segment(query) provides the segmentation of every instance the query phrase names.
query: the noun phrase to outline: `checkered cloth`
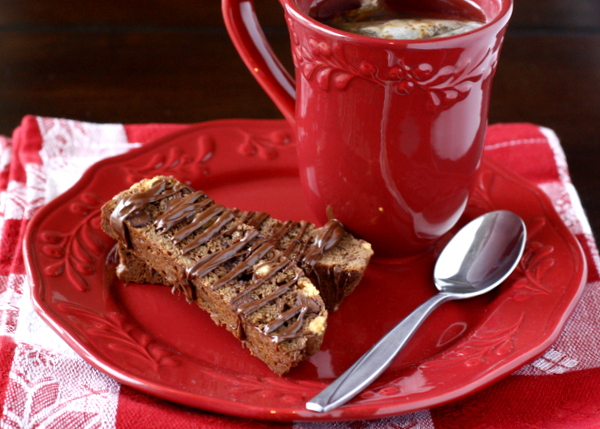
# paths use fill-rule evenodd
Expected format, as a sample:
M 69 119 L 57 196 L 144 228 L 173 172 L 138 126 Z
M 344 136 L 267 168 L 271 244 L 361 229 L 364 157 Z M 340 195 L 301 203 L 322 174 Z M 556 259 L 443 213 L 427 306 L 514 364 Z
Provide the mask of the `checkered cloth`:
M 11 137 L 0 137 L 0 403 L 2 410 L 0 428 L 191 428 L 293 427 L 300 428 L 409 428 L 413 429 L 482 428 L 600 428 L 600 324 L 599 257 L 595 242 L 575 189 L 570 181 L 566 159 L 556 135 L 549 129 L 529 124 L 505 124 L 490 127 L 486 144 L 486 154 L 537 185 L 549 195 L 558 213 L 583 246 L 589 267 L 588 281 L 580 301 L 556 343 L 538 359 L 487 389 L 451 404 L 434 409 L 377 420 L 350 422 L 313 423 L 270 423 L 214 414 L 182 406 L 149 396 L 122 385 L 89 365 L 40 319 L 33 309 L 21 249 L 25 226 L 39 208 L 76 182 L 89 165 L 99 160 L 128 151 L 154 139 L 185 128 L 185 125 L 153 124 L 139 125 L 95 124 L 62 119 L 27 116 Z

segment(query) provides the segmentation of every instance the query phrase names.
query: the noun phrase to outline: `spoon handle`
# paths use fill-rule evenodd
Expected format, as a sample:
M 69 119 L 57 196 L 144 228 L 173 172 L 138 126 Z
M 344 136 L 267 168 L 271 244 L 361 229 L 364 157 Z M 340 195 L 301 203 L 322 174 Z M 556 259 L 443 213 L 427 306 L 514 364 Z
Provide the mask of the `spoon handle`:
M 338 407 L 357 395 L 381 374 L 392 362 L 395 357 L 408 341 L 431 312 L 444 302 L 455 298 L 453 294 L 443 293 L 438 293 L 415 309 L 412 313 L 398 324 L 381 339 L 368 351 L 338 378 L 306 404 L 306 408 L 313 411 L 326 412 Z

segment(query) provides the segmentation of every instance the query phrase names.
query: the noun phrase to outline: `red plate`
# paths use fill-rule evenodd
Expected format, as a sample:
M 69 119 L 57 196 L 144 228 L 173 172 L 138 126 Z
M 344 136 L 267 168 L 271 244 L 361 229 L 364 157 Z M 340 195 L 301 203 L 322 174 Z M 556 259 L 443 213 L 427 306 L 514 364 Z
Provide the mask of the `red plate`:
M 513 210 L 525 220 L 529 231 L 526 252 L 518 269 L 497 291 L 475 299 L 447 303 L 433 313 L 392 366 L 361 395 L 339 409 L 323 414 L 306 411 L 303 404 L 354 362 L 389 329 L 435 292 L 431 278 L 434 261 L 438 252 L 400 266 L 371 264 L 360 286 L 331 317 L 322 350 L 282 378 L 275 375 L 224 329 L 216 326 L 205 313 L 161 285 L 125 285 L 115 278 L 111 250 L 114 244 L 99 228 L 101 204 L 140 179 L 160 174 L 173 175 L 208 193 L 220 203 L 246 210 L 264 210 L 281 219 L 315 220 L 304 203 L 297 174 L 295 153 L 285 121 L 228 120 L 200 124 L 136 150 L 95 164 L 72 189 L 44 206 L 30 222 L 25 241 L 25 254 L 37 311 L 86 361 L 123 383 L 153 395 L 190 406 L 226 414 L 272 420 L 325 420 L 378 418 L 436 406 L 467 395 L 500 379 L 542 353 L 555 340 L 581 293 L 587 273 L 581 247 L 557 215 L 547 197 L 539 189 L 486 159 L 463 223 L 484 212 L 499 209 Z

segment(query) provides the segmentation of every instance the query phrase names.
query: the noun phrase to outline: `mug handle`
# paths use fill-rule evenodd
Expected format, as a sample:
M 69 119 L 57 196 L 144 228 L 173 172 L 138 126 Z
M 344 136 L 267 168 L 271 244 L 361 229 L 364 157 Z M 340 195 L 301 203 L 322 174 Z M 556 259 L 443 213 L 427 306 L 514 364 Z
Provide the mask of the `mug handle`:
M 222 0 L 222 12 L 226 27 L 235 47 L 246 65 L 254 77 L 280 110 L 291 126 L 295 126 L 295 80 L 284 67 L 274 53 L 264 34 L 256 16 L 253 0 Z

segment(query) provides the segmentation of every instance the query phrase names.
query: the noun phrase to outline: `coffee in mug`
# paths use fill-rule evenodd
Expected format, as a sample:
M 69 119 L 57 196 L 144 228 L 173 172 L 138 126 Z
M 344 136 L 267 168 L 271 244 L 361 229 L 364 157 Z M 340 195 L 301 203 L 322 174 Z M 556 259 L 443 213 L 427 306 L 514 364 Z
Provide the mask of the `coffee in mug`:
M 457 8 L 454 14 L 424 11 L 417 11 L 405 8 L 394 7 L 391 2 L 384 0 L 362 0 L 358 7 L 336 12 L 330 9 L 325 16 L 319 8 L 323 6 L 323 2 L 315 4 L 309 13 L 326 25 L 342 30 L 357 34 L 388 39 L 397 39 L 412 40 L 453 36 L 477 29 L 485 23 L 485 17 L 481 14 L 468 13 L 466 8 Z

